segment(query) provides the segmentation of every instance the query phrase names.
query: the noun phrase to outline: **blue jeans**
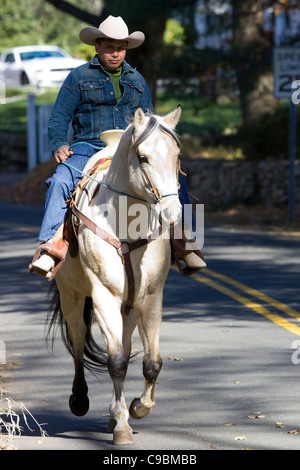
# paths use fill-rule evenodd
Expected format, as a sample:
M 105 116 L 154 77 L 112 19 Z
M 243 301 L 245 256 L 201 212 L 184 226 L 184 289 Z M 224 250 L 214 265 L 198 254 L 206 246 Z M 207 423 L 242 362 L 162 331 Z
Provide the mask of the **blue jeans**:
M 67 209 L 67 203 L 73 190 L 81 178 L 82 174 L 62 164 L 59 164 L 53 176 L 45 181 L 48 187 L 45 205 L 45 211 L 38 239 L 40 242 L 44 242 L 52 238 L 64 220 Z M 66 162 L 79 170 L 83 170 L 89 158 L 96 153 L 99 149 L 88 143 L 78 143 L 72 146 L 74 154 Z M 180 190 L 179 193 L 180 201 L 183 206 L 190 203 L 186 187 L 185 178 L 179 173 Z
M 46 180 L 46 184 L 48 187 L 45 204 L 45 211 L 38 239 L 40 242 L 44 242 L 52 238 L 64 220 L 67 208 L 67 203 L 65 202 L 69 199 L 72 192 L 82 176 L 80 172 L 73 170 L 62 164 L 59 164 L 53 176 Z M 98 149 L 86 143 L 78 143 L 72 147 L 73 151 L 73 155 L 67 159 L 67 163 L 82 171 L 89 158 L 96 153 Z

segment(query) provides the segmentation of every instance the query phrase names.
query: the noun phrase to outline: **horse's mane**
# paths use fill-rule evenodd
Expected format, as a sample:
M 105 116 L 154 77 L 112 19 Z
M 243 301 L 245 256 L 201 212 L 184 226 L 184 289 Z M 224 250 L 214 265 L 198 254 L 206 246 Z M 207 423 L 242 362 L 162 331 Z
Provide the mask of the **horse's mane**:
M 135 151 L 139 145 L 151 135 L 154 131 L 158 129 L 167 134 L 172 138 L 173 138 L 178 146 L 179 147 L 181 147 L 181 145 L 179 137 L 174 130 L 170 128 L 163 125 L 160 121 L 158 116 L 149 113 L 145 115 L 150 117 L 146 127 L 142 133 L 141 134 L 135 141 L 132 146 Z

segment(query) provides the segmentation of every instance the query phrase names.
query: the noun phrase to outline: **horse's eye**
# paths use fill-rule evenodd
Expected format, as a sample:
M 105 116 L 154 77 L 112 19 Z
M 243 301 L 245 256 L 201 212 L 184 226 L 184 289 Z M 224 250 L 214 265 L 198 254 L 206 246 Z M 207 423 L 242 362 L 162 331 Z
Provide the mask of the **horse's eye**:
M 143 164 L 144 163 L 149 163 L 148 160 L 149 159 L 145 156 L 139 156 L 139 162 Z

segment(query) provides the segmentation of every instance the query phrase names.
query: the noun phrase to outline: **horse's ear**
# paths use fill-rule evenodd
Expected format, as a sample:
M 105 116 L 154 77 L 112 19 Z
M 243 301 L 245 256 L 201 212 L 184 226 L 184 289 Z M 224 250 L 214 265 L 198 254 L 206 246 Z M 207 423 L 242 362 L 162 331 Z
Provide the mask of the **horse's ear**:
M 140 107 L 135 111 L 134 118 L 134 123 L 135 127 L 138 127 L 144 124 L 145 119 L 145 115 L 141 107 Z
M 179 121 L 181 115 L 182 109 L 181 105 L 178 105 L 176 109 L 163 117 L 163 119 L 170 127 L 174 129 Z

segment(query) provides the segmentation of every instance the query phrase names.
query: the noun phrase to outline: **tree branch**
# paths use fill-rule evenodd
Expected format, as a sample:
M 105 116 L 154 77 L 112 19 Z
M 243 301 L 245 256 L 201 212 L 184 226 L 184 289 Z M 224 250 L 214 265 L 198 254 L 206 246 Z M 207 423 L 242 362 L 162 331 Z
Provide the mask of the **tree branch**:
M 108 11 L 106 7 L 105 7 L 100 11 L 99 15 L 92 14 L 84 10 L 73 5 L 67 1 L 63 0 L 45 0 L 56 8 L 74 17 L 94 26 L 98 27 L 101 22 L 107 17 Z

